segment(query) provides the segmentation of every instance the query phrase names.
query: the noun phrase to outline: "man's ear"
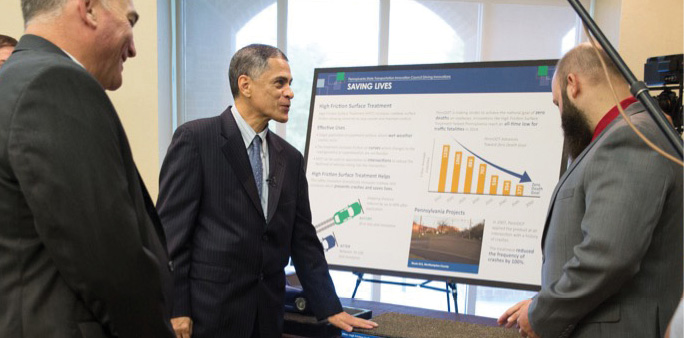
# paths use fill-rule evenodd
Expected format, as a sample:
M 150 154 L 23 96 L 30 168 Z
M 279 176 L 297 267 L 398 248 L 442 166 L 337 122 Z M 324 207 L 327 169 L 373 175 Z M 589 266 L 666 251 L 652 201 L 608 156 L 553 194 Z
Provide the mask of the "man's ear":
M 251 87 L 252 81 L 250 77 L 246 75 L 243 74 L 238 77 L 238 87 L 240 94 L 240 96 L 245 96 L 243 97 L 247 98 L 251 97 Z
M 98 22 L 96 17 L 94 8 L 95 6 L 95 2 L 100 0 L 78 0 L 78 12 L 81 19 L 87 26 L 93 28 L 97 27 Z
M 574 99 L 578 98 L 577 97 L 580 93 L 582 89 L 582 87 L 578 77 L 575 73 L 568 73 L 566 80 L 567 80 L 567 85 L 565 89 L 568 97 Z

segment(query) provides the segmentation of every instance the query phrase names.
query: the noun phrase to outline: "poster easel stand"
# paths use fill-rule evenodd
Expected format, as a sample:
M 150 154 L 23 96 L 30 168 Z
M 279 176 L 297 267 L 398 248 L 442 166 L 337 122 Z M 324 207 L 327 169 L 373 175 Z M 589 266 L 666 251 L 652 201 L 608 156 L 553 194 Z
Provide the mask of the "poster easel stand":
M 457 304 L 458 294 L 455 282 L 449 280 L 445 281 L 445 289 L 427 285 L 435 281 L 429 280 L 419 283 L 413 283 L 389 281 L 374 279 L 364 278 L 364 272 L 353 272 L 357 277 L 356 284 L 353 292 L 351 298 L 354 299 L 358 289 L 359 285 L 363 282 L 394 285 L 402 286 L 417 287 L 446 293 L 447 301 L 447 312 L 451 312 L 451 302 L 449 298 L 451 294 L 454 304 L 454 312 L 458 314 L 458 302 Z

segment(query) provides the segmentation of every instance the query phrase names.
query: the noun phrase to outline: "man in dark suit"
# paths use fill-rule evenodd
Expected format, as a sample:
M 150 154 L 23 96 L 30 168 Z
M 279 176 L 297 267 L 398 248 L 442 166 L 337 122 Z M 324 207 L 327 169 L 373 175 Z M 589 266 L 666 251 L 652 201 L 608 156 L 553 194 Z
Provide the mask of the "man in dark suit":
M 542 239 L 543 257 L 541 291 L 532 299 L 519 302 L 500 317 L 499 323 L 511 325 L 518 323 L 522 337 L 640 337 L 662 337 L 682 293 L 683 274 L 682 221 L 682 168 L 649 148 L 618 114 L 617 99 L 631 121 L 649 140 L 671 155 L 674 150 L 642 105 L 631 96 L 628 85 L 602 49 L 599 53 L 590 45 L 584 44 L 574 48 L 560 60 L 553 81 L 553 98 L 561 113 L 562 122 L 572 162 L 553 192 Z M 601 59 L 606 63 L 609 78 L 604 74 Z
M 31 337 L 79 338 L 84 337 L 174 337 L 170 321 L 170 297 L 172 281 L 160 222 L 134 163 L 126 136 L 116 112 L 104 89 L 116 90 L 122 83 L 122 65 L 126 58 L 136 56 L 131 28 L 139 18 L 130 0 L 21 0 L 27 30 L 0 73 L 0 337 L 24 338 Z
M 292 78 L 286 56 L 278 48 L 262 45 L 250 45 L 237 52 L 231 61 L 229 75 L 235 106 L 227 108 L 220 116 L 188 122 L 176 130 L 161 170 L 158 206 L 169 244 L 169 253 L 175 264 L 174 328 L 178 337 L 280 337 L 282 330 L 285 277 L 283 270 L 291 256 L 312 308 L 319 319 L 327 318 L 332 324 L 349 331 L 354 327 L 372 328 L 375 323 L 353 317 L 343 311 L 334 289 L 322 248 L 312 225 L 303 157 L 297 150 L 267 128 L 269 120 L 286 123 L 293 93 L 290 86 Z

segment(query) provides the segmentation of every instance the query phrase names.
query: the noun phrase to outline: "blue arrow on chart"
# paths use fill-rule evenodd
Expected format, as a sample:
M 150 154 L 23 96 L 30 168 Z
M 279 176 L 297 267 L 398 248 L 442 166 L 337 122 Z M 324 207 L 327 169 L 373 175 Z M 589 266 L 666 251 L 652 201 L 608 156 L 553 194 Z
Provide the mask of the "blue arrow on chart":
M 455 141 L 463 148 L 467 151 L 469 152 L 482 161 L 497 169 L 520 179 L 519 183 L 522 183 L 531 182 L 531 180 L 529 176 L 525 170 L 522 175 L 501 167 L 486 160 L 480 156 L 476 154 L 467 148 L 457 140 L 454 137 L 454 141 Z

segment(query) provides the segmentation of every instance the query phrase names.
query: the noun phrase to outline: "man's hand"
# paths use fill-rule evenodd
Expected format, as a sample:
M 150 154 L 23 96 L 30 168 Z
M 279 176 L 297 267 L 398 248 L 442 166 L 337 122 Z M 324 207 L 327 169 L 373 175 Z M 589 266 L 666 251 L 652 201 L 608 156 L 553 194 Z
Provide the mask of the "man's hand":
M 529 321 L 528 313 L 530 304 L 533 300 L 527 299 L 516 304 L 502 314 L 496 322 L 500 325 L 505 325 L 506 328 L 510 328 L 515 325 L 519 328 L 519 332 L 522 337 L 539 338 L 539 337 L 533 330 Z
M 518 323 L 517 322 L 520 315 L 520 310 L 522 306 L 526 303 L 528 303 L 532 301 L 530 299 L 519 302 L 507 310 L 501 315 L 497 321 L 498 325 L 505 325 L 506 328 L 510 328 Z
M 518 312 L 519 316 L 518 315 L 517 323 L 519 328 L 519 332 L 522 337 L 539 338 L 539 337 L 533 330 L 529 321 L 528 313 L 530 304 L 532 300 L 528 300 L 521 302 L 523 303 Z
M 333 325 L 345 331 L 350 332 L 352 331 L 354 327 L 362 328 L 366 329 L 370 329 L 374 328 L 378 326 L 378 324 L 374 322 L 360 318 L 352 316 L 345 312 L 341 312 L 332 316 L 328 317 L 328 321 Z
M 191 338 L 192 332 L 193 320 L 189 317 L 177 317 L 171 319 L 171 323 L 176 335 L 176 338 Z

